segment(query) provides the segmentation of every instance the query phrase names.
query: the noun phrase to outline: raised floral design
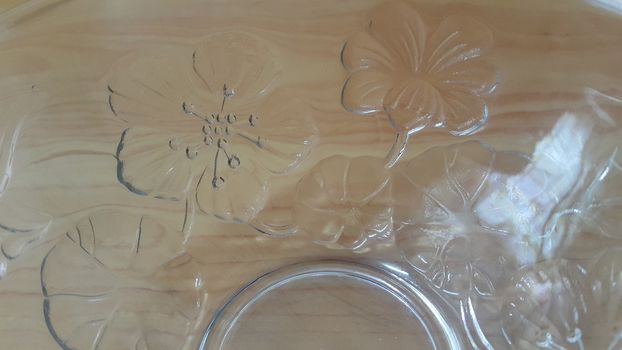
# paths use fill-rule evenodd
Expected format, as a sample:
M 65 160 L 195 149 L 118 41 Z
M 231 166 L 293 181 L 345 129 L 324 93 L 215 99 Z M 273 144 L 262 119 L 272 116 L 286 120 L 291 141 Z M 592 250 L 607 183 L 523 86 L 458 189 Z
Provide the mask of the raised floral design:
M 396 244 L 408 262 L 418 271 L 422 273 L 440 290 L 454 296 L 466 296 L 474 293 L 481 296 L 491 296 L 508 270 L 516 268 L 519 255 L 531 254 L 531 248 L 512 237 L 512 225 L 506 222 L 493 225 L 489 224 L 478 210 L 478 204 L 500 184 L 494 182 L 495 178 L 520 172 L 527 165 L 527 159 L 519 154 L 494 151 L 478 142 L 469 142 L 452 146 L 432 148 L 412 160 L 397 167 L 393 182 L 395 210 L 394 221 L 400 226 L 396 233 Z M 516 244 L 512 252 L 506 249 L 506 240 Z
M 188 342 L 192 342 L 191 333 L 197 327 L 204 300 L 202 288 L 203 281 L 191 257 L 184 253 L 183 246 L 185 235 L 181 232 L 173 230 L 151 217 L 110 209 L 105 209 L 93 213 L 76 224 L 46 256 L 41 266 L 41 281 L 44 298 L 44 314 L 47 326 L 54 338 L 63 349 L 180 349 Z
M 471 19 L 454 16 L 448 17 L 432 29 L 426 25 L 415 9 L 403 2 L 391 2 L 381 6 L 372 14 L 369 27 L 348 39 L 342 51 L 342 63 L 350 74 L 342 90 L 342 104 L 349 111 L 364 115 L 385 111 L 399 136 L 389 160 L 393 164 L 403 151 L 409 135 L 428 127 L 445 128 L 453 135 L 467 135 L 479 129 L 487 120 L 488 110 L 484 97 L 492 92 L 499 82 L 497 69 L 482 58 L 493 44 L 492 33 L 487 27 Z
M 372 238 L 385 238 L 392 232 L 392 209 L 390 201 L 390 187 L 389 174 L 384 167 L 382 159 L 365 156 L 354 158 L 343 156 L 332 156 L 321 161 L 300 180 L 297 189 L 293 216 L 298 229 L 312 237 L 314 241 L 332 248 L 344 248 L 362 251 L 365 243 Z
M 501 316 L 503 333 L 512 348 L 523 349 L 586 349 L 581 328 L 581 322 L 587 310 L 585 291 L 585 272 L 580 266 L 564 260 L 553 260 L 541 263 L 525 269 L 516 275 L 513 282 L 513 288 L 507 292 L 506 299 Z
M 253 36 L 238 32 L 228 32 L 208 36 L 194 52 L 186 55 L 176 51 L 132 55 L 121 61 L 109 84 L 109 106 L 114 115 L 130 124 L 121 137 L 117 151 L 119 181 L 134 193 L 172 200 L 185 199 L 192 190 L 200 210 L 223 219 L 249 222 L 265 205 L 270 175 L 285 173 L 298 165 L 316 143 L 317 131 L 306 105 L 284 93 L 272 92 L 279 70 L 267 45 Z
M 579 193 L 571 208 L 558 214 L 558 220 L 552 229 L 559 231 L 576 231 L 598 235 L 604 239 L 622 239 L 622 233 L 619 228 L 622 221 L 622 167 L 617 147 L 602 163 L 594 167 L 593 171 L 586 180 L 586 184 Z
M 617 349 L 622 346 L 622 245 L 616 247 L 612 247 L 606 250 L 593 259 L 591 266 L 588 267 L 587 278 L 591 294 L 590 303 L 588 306 L 588 319 L 592 321 L 583 324 L 591 337 L 596 341 L 604 342 L 605 344 L 595 344 L 592 348 Z
M 574 116 L 563 116 L 551 132 L 538 143 L 531 157 L 515 152 L 499 152 L 479 142 L 467 142 L 449 146 L 432 148 L 410 160 L 395 167 L 392 185 L 396 244 L 407 262 L 417 271 L 422 274 L 442 293 L 454 301 L 460 312 L 469 339 L 475 348 L 493 348 L 500 341 L 495 326 L 501 305 L 496 301 L 511 284 L 510 278 L 517 271 L 549 257 L 566 237 L 545 233 L 546 223 L 560 202 L 571 193 L 580 169 L 581 152 L 588 134 L 576 124 L 577 120 Z M 564 150 L 565 157 L 560 156 L 560 150 Z
M 15 175 L 15 158 L 18 142 L 20 137 L 25 116 L 27 116 L 45 100 L 38 92 L 29 87 L 27 90 L 19 89 L 1 97 L 3 109 L 0 113 L 0 279 L 8 273 L 10 261 L 19 257 L 27 247 L 34 244 L 44 237 L 47 232 L 52 220 L 51 216 L 27 205 L 21 197 L 12 191 L 11 183 Z M 38 96 L 33 99 L 33 94 Z

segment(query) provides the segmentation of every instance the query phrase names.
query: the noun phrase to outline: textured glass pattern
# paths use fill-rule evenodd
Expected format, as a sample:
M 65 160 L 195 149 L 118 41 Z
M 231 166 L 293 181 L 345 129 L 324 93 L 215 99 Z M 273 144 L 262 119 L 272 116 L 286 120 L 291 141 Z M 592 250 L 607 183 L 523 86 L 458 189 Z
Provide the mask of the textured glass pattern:
M 613 1 L 464 0 L 311 1 L 9 0 L 0 5 L 0 349 L 142 350 L 357 349 L 613 350 L 622 348 L 622 137 L 621 12 Z

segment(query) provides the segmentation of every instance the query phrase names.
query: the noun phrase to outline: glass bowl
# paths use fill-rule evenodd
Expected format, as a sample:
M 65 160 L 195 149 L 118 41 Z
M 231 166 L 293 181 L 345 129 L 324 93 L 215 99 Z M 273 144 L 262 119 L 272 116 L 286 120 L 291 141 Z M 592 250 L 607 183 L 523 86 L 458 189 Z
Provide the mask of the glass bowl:
M 622 349 L 622 160 L 622 74 L 622 6 L 615 1 L 404 1 L 168 1 L 14 0 L 0 5 L 0 252 L 0 349 L 187 349 L 210 350 L 267 349 Z

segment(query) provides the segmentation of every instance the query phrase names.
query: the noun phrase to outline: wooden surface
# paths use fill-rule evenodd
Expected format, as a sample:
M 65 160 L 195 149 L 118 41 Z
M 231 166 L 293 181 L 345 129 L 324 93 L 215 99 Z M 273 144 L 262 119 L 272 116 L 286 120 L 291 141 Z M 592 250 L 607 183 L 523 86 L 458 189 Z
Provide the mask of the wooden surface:
M 53 218 L 43 237 L 8 264 L 8 273 L 0 282 L 0 349 L 52 349 L 59 348 L 45 325 L 40 271 L 42 258 L 75 223 L 97 208 L 118 208 L 157 217 L 179 227 L 184 216 L 184 204 L 135 195 L 118 182 L 115 154 L 120 135 L 127 125 L 112 115 L 107 101 L 111 67 L 129 53 L 180 47 L 186 50 L 211 33 L 226 30 L 243 30 L 262 37 L 269 45 L 282 71 L 278 85 L 311 106 L 320 141 L 299 168 L 273 182 L 270 195 L 275 211 L 292 205 L 294 186 L 301 176 L 320 160 L 332 154 L 386 156 L 395 135 L 386 116 L 366 117 L 350 114 L 341 107 L 340 93 L 347 74 L 338 57 L 346 39 L 366 26 L 369 15 L 381 2 L 375 0 L 355 1 L 295 1 L 275 0 L 241 1 L 107 1 L 71 0 L 67 1 L 3 1 L 0 5 L 0 99 L 0 128 L 21 126 L 9 186 L 0 199 L 9 205 L 15 203 Z M 465 139 L 482 139 L 498 148 L 531 152 L 535 142 L 550 129 L 556 119 L 566 111 L 588 108 L 583 89 L 589 87 L 614 96 L 622 96 L 622 22 L 617 14 L 580 1 L 498 1 L 474 0 L 459 3 L 421 0 L 414 3 L 425 22 L 436 23 L 448 13 L 460 13 L 475 17 L 492 29 L 494 41 L 487 58 L 497 66 L 502 75 L 498 89 L 487 99 L 491 119 L 482 131 Z M 190 218 L 194 226 L 185 246 L 202 273 L 208 301 L 195 336 L 205 327 L 213 311 L 227 295 L 258 274 L 289 262 L 310 258 L 350 255 L 309 243 L 304 237 L 272 238 L 260 234 L 248 225 L 220 222 L 199 212 Z M 433 145 L 460 141 L 440 129 L 412 137 L 406 157 L 410 157 Z M 314 292 L 313 286 L 300 286 L 296 293 Z M 321 329 L 322 324 L 307 325 Z

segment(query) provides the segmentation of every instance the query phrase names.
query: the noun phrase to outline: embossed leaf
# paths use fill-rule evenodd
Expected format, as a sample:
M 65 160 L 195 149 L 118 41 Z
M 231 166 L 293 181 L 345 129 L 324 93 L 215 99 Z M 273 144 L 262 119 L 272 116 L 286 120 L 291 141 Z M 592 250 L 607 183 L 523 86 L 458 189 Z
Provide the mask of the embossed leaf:
M 201 44 L 193 54 L 193 67 L 198 76 L 214 96 L 221 95 L 225 86 L 240 100 L 253 100 L 266 94 L 271 90 L 273 81 L 278 77 L 279 71 L 267 45 L 250 34 L 239 32 L 225 32 L 208 36 L 203 39 Z
M 319 243 L 338 248 L 360 248 L 369 238 L 386 235 L 392 228 L 392 212 L 389 195 L 390 191 L 389 176 L 384 167 L 381 159 L 370 157 L 349 158 L 344 156 L 332 156 L 319 163 L 298 183 L 294 211 L 294 219 L 300 229 L 311 236 Z
M 113 210 L 103 210 L 94 213 L 77 224 L 47 255 L 41 269 L 41 280 L 44 296 L 44 314 L 51 334 L 61 347 L 75 349 L 163 349 L 182 348 L 195 325 L 202 299 L 199 288 L 202 282 L 190 257 L 183 254 L 182 242 L 184 234 L 169 229 L 151 218 Z
M 122 133 L 117 149 L 116 157 L 117 161 L 117 175 L 119 182 L 135 194 L 147 195 L 165 199 L 179 200 L 184 198 L 192 180 L 192 167 L 188 158 L 188 148 L 183 146 L 183 140 L 190 139 L 187 137 L 164 133 L 155 129 L 150 129 L 138 127 L 131 127 Z M 194 148 L 190 151 L 194 152 Z

